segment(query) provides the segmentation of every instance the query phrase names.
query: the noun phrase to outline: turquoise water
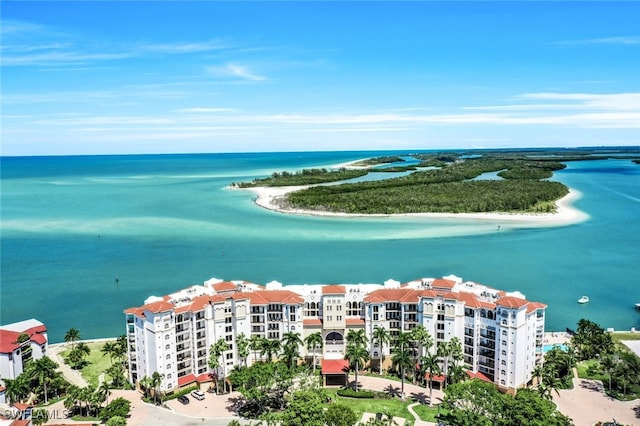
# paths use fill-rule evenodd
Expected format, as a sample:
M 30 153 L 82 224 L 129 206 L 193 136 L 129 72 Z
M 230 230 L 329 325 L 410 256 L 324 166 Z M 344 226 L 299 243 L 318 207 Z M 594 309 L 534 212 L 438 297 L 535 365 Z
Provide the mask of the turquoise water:
M 553 349 L 555 347 L 559 347 L 561 350 L 566 352 L 568 349 L 568 345 L 566 344 L 550 344 L 546 345 L 543 345 L 543 353 L 546 353 Z
M 1 158 L 1 322 L 6 323 L 34 317 L 48 324 L 52 341 L 59 341 L 69 327 L 77 327 L 85 339 L 124 333 L 123 308 L 140 305 L 150 294 L 161 295 L 213 277 L 265 283 L 275 279 L 285 284 L 382 282 L 390 278 L 402 281 L 423 277 L 452 274 L 505 290 L 521 290 L 528 298 L 549 304 L 547 329 L 563 330 L 584 317 L 616 329 L 640 328 L 640 314 L 632 307 L 640 298 L 640 166 L 624 160 L 572 162 L 554 177 L 585 195 L 574 204 L 592 217 L 589 221 L 570 226 L 550 228 L 514 227 L 505 223 L 497 233 L 495 223 L 470 220 L 429 220 L 413 218 L 331 218 L 291 216 L 265 210 L 253 205 L 253 192 L 226 189 L 230 183 L 269 175 L 274 171 L 328 166 L 362 158 L 388 154 L 380 152 L 313 153 Z M 591 302 L 582 306 L 575 301 L 585 293 Z

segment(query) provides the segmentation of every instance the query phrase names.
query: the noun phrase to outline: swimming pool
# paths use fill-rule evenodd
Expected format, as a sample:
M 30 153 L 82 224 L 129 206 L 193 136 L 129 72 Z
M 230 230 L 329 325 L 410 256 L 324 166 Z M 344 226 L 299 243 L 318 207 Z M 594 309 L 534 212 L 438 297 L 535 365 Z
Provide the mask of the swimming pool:
M 549 351 L 555 346 L 559 347 L 561 350 L 565 352 L 568 351 L 568 347 L 567 344 L 549 344 L 547 345 L 543 345 L 543 353 L 547 353 Z

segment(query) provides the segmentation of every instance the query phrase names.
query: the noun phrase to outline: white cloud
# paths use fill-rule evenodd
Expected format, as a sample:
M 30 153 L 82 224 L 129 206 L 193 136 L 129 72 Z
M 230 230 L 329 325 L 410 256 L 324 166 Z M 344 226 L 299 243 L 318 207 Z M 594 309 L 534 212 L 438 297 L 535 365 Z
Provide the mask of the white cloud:
M 145 44 L 140 46 L 141 49 L 146 50 L 167 53 L 193 53 L 225 49 L 229 47 L 229 45 L 222 41 L 214 39 L 202 42 L 167 43 Z
M 258 74 L 251 70 L 250 70 L 248 66 L 235 63 L 228 63 L 222 66 L 213 66 L 207 67 L 207 71 L 212 75 L 216 77 L 230 78 L 237 78 L 242 80 L 259 82 L 260 81 L 265 81 L 266 77 Z
M 591 39 L 571 40 L 558 41 L 551 44 L 555 45 L 583 45 L 606 44 L 629 45 L 636 45 L 640 44 L 640 36 L 636 35 L 632 35 L 630 36 L 618 36 L 598 38 Z

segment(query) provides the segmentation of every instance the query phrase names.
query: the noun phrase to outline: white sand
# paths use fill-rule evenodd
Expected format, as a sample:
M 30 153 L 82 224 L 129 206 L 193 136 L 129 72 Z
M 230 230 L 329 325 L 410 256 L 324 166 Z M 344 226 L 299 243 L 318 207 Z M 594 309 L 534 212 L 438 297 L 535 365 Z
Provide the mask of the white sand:
M 590 219 L 587 214 L 573 207 L 572 203 L 583 196 L 578 190 L 570 189 L 568 194 L 556 202 L 557 212 L 553 213 L 526 214 L 506 213 L 416 213 L 391 215 L 387 214 L 353 214 L 284 208 L 281 202 L 289 192 L 303 189 L 309 186 L 291 186 L 289 187 L 258 187 L 248 188 L 258 194 L 255 203 L 264 208 L 284 213 L 317 216 L 352 217 L 414 217 L 430 219 L 436 218 L 443 219 L 467 219 L 524 224 L 538 227 L 549 226 L 562 226 L 582 222 Z

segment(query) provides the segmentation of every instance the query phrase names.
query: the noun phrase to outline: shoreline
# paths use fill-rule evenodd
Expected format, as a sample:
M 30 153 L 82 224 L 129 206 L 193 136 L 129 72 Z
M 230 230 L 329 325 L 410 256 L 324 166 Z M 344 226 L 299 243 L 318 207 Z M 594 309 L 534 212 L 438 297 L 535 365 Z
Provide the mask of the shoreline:
M 263 208 L 281 213 L 310 216 L 351 218 L 355 217 L 400 218 L 451 219 L 477 220 L 495 222 L 506 222 L 514 224 L 526 224 L 540 227 L 547 226 L 563 226 L 583 222 L 591 218 L 588 214 L 573 207 L 572 203 L 582 197 L 582 193 L 570 187 L 568 194 L 555 202 L 557 209 L 556 213 L 514 213 L 502 212 L 480 213 L 414 213 L 392 214 L 356 214 L 297 209 L 282 208 L 280 201 L 290 192 L 308 188 L 309 184 L 304 186 L 272 187 L 259 187 L 245 188 L 254 192 L 257 196 L 253 203 Z

